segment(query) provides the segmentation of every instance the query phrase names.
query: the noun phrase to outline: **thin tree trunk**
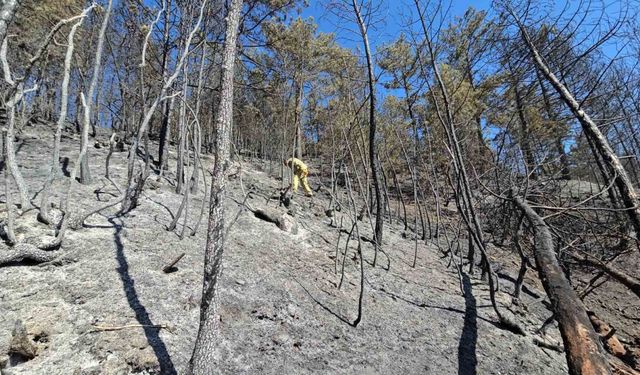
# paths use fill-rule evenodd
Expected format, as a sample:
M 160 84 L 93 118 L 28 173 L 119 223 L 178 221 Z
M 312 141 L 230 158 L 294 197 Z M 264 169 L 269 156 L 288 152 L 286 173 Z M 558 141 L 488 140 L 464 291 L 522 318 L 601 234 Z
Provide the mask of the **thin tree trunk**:
M 354 199 L 349 176 L 347 169 L 345 167 L 345 181 L 346 183 L 353 214 L 353 221 L 358 241 L 357 251 L 360 265 L 360 288 L 358 302 L 358 312 L 357 316 L 352 324 L 353 327 L 357 327 L 362 318 L 364 290 L 364 262 L 362 252 L 362 242 L 357 219 L 357 207 L 355 199 Z M 345 255 L 346 255 L 348 248 L 345 248 Z M 344 262 L 343 264 L 343 273 L 344 271 Z
M 200 110 L 202 98 L 202 90 L 204 82 L 204 70 L 206 58 L 207 44 L 203 44 L 202 50 L 198 80 L 198 85 L 196 93 L 196 101 L 194 115 L 197 119 L 200 113 Z M 200 126 L 194 126 L 194 130 L 193 137 L 195 141 L 194 148 L 194 155 L 196 154 L 200 155 L 201 151 L 202 138 L 201 133 Z M 198 190 L 199 177 L 199 173 L 197 171 L 192 175 L 191 186 L 191 192 L 195 194 Z
M 369 102 L 369 123 L 370 127 L 369 144 L 370 168 L 375 190 L 376 206 L 376 219 L 374 240 L 375 242 L 375 250 L 373 264 L 374 268 L 376 265 L 378 251 L 382 244 L 383 228 L 383 224 L 384 218 L 382 214 L 383 207 L 381 185 L 379 169 L 379 164 L 377 156 L 376 141 L 375 102 L 376 98 L 375 91 L 375 78 L 373 70 L 373 64 L 369 44 L 366 25 L 360 13 L 360 9 L 355 0 L 352 0 L 352 4 L 362 38 L 366 56 L 368 70 Z
M 640 298 L 640 280 L 627 274 L 627 273 L 616 267 L 590 256 L 586 255 L 571 254 L 571 256 L 600 270 L 604 272 L 629 289 L 633 293 Z
M 173 97 L 169 100 L 163 102 L 163 117 L 161 129 L 160 133 L 159 148 L 159 154 L 160 172 L 161 176 L 168 168 L 169 152 L 170 141 L 171 137 L 171 113 L 173 109 L 174 105 L 175 97 Z
M 385 151 L 386 157 L 391 169 L 392 175 L 394 182 L 399 198 L 400 203 L 402 207 L 403 213 L 402 219 L 404 226 L 404 230 L 406 231 L 408 227 L 407 216 L 406 206 L 404 196 L 400 185 L 398 180 L 397 173 L 389 156 L 388 148 L 385 142 Z
M 489 294 L 494 311 L 503 325 L 511 330 L 520 334 L 524 334 L 522 328 L 501 313 L 495 297 L 498 279 L 494 274 L 489 261 L 483 236 L 483 232 L 478 215 L 476 214 L 474 198 L 471 192 L 461 145 L 457 137 L 454 119 L 449 94 L 437 64 L 434 47 L 429 34 L 423 12 L 418 0 L 413 0 L 418 13 L 429 54 L 429 58 L 444 105 L 444 116 L 433 89 L 431 93 L 438 118 L 446 133 L 448 144 L 451 149 L 452 159 L 459 188 L 461 192 L 460 196 L 455 195 L 458 210 L 473 237 L 475 243 L 482 254 L 482 258 L 488 274 Z M 421 67 L 423 67 L 419 53 L 418 58 Z M 455 191 L 455 185 L 451 182 L 452 187 Z
M 40 204 L 39 219 L 50 225 L 49 214 L 48 216 L 49 206 L 50 190 L 53 183 L 59 174 L 60 168 L 59 164 L 61 136 L 66 120 L 68 108 L 68 96 L 71 65 L 74 49 L 74 37 L 78 28 L 84 20 L 82 19 L 73 25 L 68 35 L 67 42 L 67 49 L 64 62 L 63 78 L 61 88 L 61 98 L 60 111 L 54 136 L 52 156 L 51 164 L 48 176 L 42 191 Z M 86 15 L 93 7 L 92 5 L 82 13 Z
M 159 142 L 158 155 L 160 174 L 168 168 L 168 153 L 170 134 L 170 115 L 173 102 L 173 97 L 171 101 L 164 101 L 162 107 L 162 112 L 163 116 L 161 125 Z M 168 74 L 170 26 L 171 0 L 167 0 L 165 5 L 166 9 L 164 14 L 163 37 L 163 53 L 162 58 L 161 73 L 164 81 L 166 81 Z
M 100 122 L 100 98 L 101 96 L 105 73 L 105 69 L 100 73 L 99 77 L 95 99 L 95 107 L 92 112 L 93 116 L 91 123 L 92 130 L 91 137 L 95 138 L 97 134 L 96 129 Z
M 128 212 L 137 206 L 137 200 L 143 189 L 146 177 L 143 171 L 135 172 L 135 162 L 140 143 L 148 130 L 148 128 L 154 113 L 159 104 L 168 99 L 166 93 L 178 76 L 187 57 L 193 38 L 201 25 L 207 0 L 204 0 L 196 23 L 188 36 L 174 72 L 163 85 L 158 95 L 152 103 L 150 107 L 145 110 L 144 117 L 136 135 L 133 140 L 132 145 L 129 151 L 127 166 L 127 187 L 120 211 L 121 214 Z M 146 56 L 144 55 L 146 44 L 143 50 L 142 64 L 141 70 L 146 63 Z
M 5 163 L 5 168 L 11 169 L 11 173 L 19 191 L 22 211 L 28 210 L 31 206 L 29 195 L 28 188 L 21 174 L 16 161 L 15 140 L 14 134 L 16 119 L 16 107 L 23 99 L 25 93 L 21 79 L 14 82 L 7 58 L 8 43 L 6 37 L 0 47 L 0 60 L 5 81 L 11 87 L 9 99 L 5 103 L 5 108 L 8 119 L 8 124 L 6 128 L 7 135 L 4 138 L 4 146 L 6 150 Z M 37 85 L 32 89 L 37 91 Z
M 183 191 L 183 185 L 185 178 L 185 167 L 184 169 L 185 158 L 188 158 L 188 152 L 185 153 L 185 148 L 187 145 L 187 127 L 186 108 L 188 84 L 188 60 L 184 65 L 183 78 L 182 99 L 180 103 L 178 126 L 179 132 L 178 136 L 179 138 L 176 169 L 176 193 L 179 194 Z
M 295 139 L 295 148 L 294 157 L 302 158 L 303 146 L 302 121 L 302 107 L 304 92 L 304 83 L 296 81 L 296 105 L 294 113 L 294 122 L 296 138 Z
M 564 84 L 560 82 L 553 72 L 551 72 L 531 40 L 525 27 L 515 15 L 513 15 L 521 32 L 522 37 L 527 46 L 536 65 L 545 77 L 551 84 L 574 115 L 581 125 L 586 137 L 592 140 L 595 148 L 609 168 L 614 176 L 614 181 L 622 199 L 631 223 L 635 229 L 636 235 L 640 234 L 640 200 L 627 172 L 602 132 L 588 114 L 583 110 L 578 102 Z
M 557 151 L 560 156 L 561 172 L 563 179 L 567 180 L 571 179 L 569 158 L 564 149 L 563 141 L 561 136 L 557 135 L 555 138 L 555 146 Z M 543 98 L 545 109 L 550 120 L 558 122 L 558 117 L 552 107 L 550 98 L 541 76 L 540 70 L 536 68 L 536 75 L 541 91 Z M 555 126 L 560 126 L 559 123 Z
M 11 169 L 11 174 L 19 190 L 21 207 L 23 212 L 31 208 L 32 207 L 29 196 L 30 196 L 28 188 L 23 178 L 16 161 L 15 140 L 14 132 L 16 119 L 15 108 L 15 102 L 11 103 L 7 103 L 8 120 L 7 135 L 5 139 L 6 155 L 5 159 L 6 163 L 5 169 Z
M 94 95 L 100 74 L 104 41 L 107 27 L 109 20 L 112 7 L 112 0 L 109 0 L 99 34 L 94 63 L 92 78 L 87 95 L 85 106 L 84 104 L 81 150 L 80 152 L 83 156 L 81 160 L 80 179 L 81 184 L 91 184 L 91 176 L 89 166 L 89 154 L 88 143 L 89 129 L 91 126 L 91 113 L 94 103 Z
M 530 127 L 528 121 L 525 111 L 524 98 L 522 98 L 518 80 L 514 78 L 513 87 L 514 93 L 516 100 L 516 106 L 521 127 L 520 128 L 520 142 L 524 155 L 527 168 L 530 172 L 531 179 L 536 179 L 537 173 L 536 163 L 533 151 L 531 145 L 531 136 L 529 130 Z
M 12 200 L 11 185 L 11 168 L 4 167 L 5 181 L 5 189 L 6 203 L 7 217 L 6 232 L 8 240 L 11 244 L 16 244 L 17 242 L 15 235 L 14 228 L 15 227 L 14 220 L 13 204 Z M 2 150 L 3 157 L 7 159 L 8 150 L 6 147 L 7 143 L 6 139 L 8 134 L 7 131 L 3 129 L 2 132 L 2 138 L 4 141 L 4 146 Z
M 187 373 L 195 375 L 205 375 L 217 372 L 216 347 L 219 342 L 219 328 L 220 324 L 219 311 L 218 282 L 221 272 L 222 259 L 225 243 L 224 230 L 225 172 L 229 157 L 231 123 L 233 114 L 233 88 L 234 69 L 238 28 L 243 0 L 232 0 L 227 17 L 226 33 L 223 57 L 221 91 L 216 121 L 216 155 L 214 163 L 210 203 L 210 212 L 205 253 L 205 258 L 202 301 L 200 315 L 200 326 L 194 349 Z
M 110 159 L 114 151 L 116 140 L 117 133 L 115 129 L 112 129 L 112 134 L 109 140 L 109 151 L 105 159 L 105 177 L 110 180 Z
M 525 254 L 520 242 L 522 222 L 524 218 L 522 214 L 518 221 L 514 231 L 513 238 L 513 244 L 518 253 L 520 257 L 520 267 L 516 281 L 514 285 L 514 299 L 519 299 L 524 281 L 529 261 L 528 257 Z

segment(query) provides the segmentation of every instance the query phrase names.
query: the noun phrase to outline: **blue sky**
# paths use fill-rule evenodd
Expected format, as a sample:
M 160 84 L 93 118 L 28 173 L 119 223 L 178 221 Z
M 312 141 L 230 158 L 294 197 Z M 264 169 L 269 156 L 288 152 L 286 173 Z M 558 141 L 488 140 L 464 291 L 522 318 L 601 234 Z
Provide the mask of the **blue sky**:
M 379 19 L 381 21 L 369 30 L 369 38 L 373 49 L 382 44 L 390 42 L 397 38 L 405 27 L 403 25 L 405 17 L 414 11 L 413 1 L 377 0 L 373 4 L 380 4 Z M 303 10 L 300 16 L 304 18 L 313 17 L 318 25 L 318 32 L 335 33 L 339 42 L 342 46 L 352 48 L 356 47 L 360 48 L 361 42 L 358 35 L 344 29 L 356 30 L 355 22 L 351 22 L 346 26 L 344 21 L 338 19 L 325 9 L 325 5 L 327 1 L 312 1 L 309 2 L 309 6 Z M 448 18 L 453 19 L 453 17 L 463 15 L 466 9 L 472 6 L 477 9 L 489 9 L 491 2 L 490 0 L 467 1 L 453 0 L 451 6 Z
M 371 48 L 374 55 L 382 45 L 395 41 L 406 28 L 407 18 L 414 19 L 418 18 L 412 15 L 415 11 L 413 0 L 371 0 L 375 5 L 379 6 L 375 22 L 368 31 L 368 36 Z M 318 26 L 318 32 L 329 33 L 335 33 L 338 45 L 357 51 L 364 57 L 363 44 L 354 17 L 351 13 L 347 14 L 346 20 L 336 16 L 331 12 L 327 10 L 326 5 L 330 0 L 311 1 L 308 6 L 298 15 L 303 18 L 313 17 Z M 452 0 L 445 6 L 449 6 L 444 23 L 447 24 L 456 17 L 462 16 L 469 7 L 473 7 L 479 10 L 489 10 L 492 0 L 464 1 Z M 403 96 L 402 90 L 387 89 L 381 84 L 389 78 L 382 76 L 377 85 L 377 95 L 381 101 L 388 94 Z M 375 66 L 376 75 L 380 73 L 379 67 Z
M 380 46 L 395 41 L 406 27 L 407 18 L 417 18 L 410 15 L 415 11 L 413 1 L 372 0 L 374 4 L 379 5 L 378 15 L 375 19 L 376 23 L 369 28 L 368 33 L 369 41 L 374 54 Z M 354 50 L 363 51 L 362 41 L 355 22 L 355 17 L 350 14 L 347 21 L 339 18 L 326 9 L 327 0 L 315 1 L 311 0 L 308 7 L 302 10 L 299 16 L 303 18 L 313 17 L 318 26 L 318 32 L 329 33 L 335 33 L 337 41 L 341 46 Z M 452 0 L 444 23 L 447 24 L 457 16 L 462 16 L 468 8 L 472 6 L 479 10 L 488 10 L 491 5 L 491 0 L 466 1 Z M 383 75 L 377 86 L 377 95 L 381 101 L 386 95 L 404 95 L 400 90 L 388 90 L 381 83 L 387 79 Z M 379 71 L 379 67 L 375 66 L 376 75 Z
M 371 0 L 375 5 L 380 4 L 379 18 L 382 21 L 369 31 L 369 38 L 374 52 L 378 46 L 395 40 L 404 28 L 403 19 L 414 11 L 413 0 Z M 313 17 L 318 25 L 318 32 L 335 33 L 340 44 L 345 47 L 361 49 L 361 41 L 359 35 L 354 33 L 355 23 L 350 19 L 348 24 L 338 19 L 324 8 L 330 0 L 310 0 L 308 7 L 304 8 L 300 15 L 302 18 Z M 601 16 L 600 10 L 604 9 L 604 18 L 600 20 L 602 26 L 605 30 L 608 22 L 624 13 L 625 5 L 628 0 L 601 0 L 593 2 L 591 11 L 588 19 L 596 20 Z M 444 2 L 449 8 L 446 22 L 457 16 L 461 16 L 470 7 L 480 10 L 490 10 L 492 0 L 478 0 L 474 1 L 460 0 L 445 0 Z M 569 3 L 561 2 L 556 2 L 551 5 L 541 2 L 541 12 L 548 12 L 547 17 L 557 16 L 567 5 L 565 18 L 571 15 L 580 2 L 571 0 Z M 604 45 L 603 52 L 610 57 L 614 57 L 620 48 L 625 48 L 617 45 L 613 41 Z M 634 19 L 634 15 L 627 13 L 627 18 Z

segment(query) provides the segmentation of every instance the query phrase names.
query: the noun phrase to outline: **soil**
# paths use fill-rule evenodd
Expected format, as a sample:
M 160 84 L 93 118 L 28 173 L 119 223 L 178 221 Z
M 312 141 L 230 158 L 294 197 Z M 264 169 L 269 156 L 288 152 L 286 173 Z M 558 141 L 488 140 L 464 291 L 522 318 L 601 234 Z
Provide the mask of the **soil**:
M 231 168 L 243 167 L 227 184 L 226 216 L 229 223 L 241 211 L 229 232 L 220 287 L 222 331 L 218 366 L 219 374 L 566 374 L 565 355 L 533 344 L 533 336 L 553 344 L 562 341 L 554 324 L 543 338 L 535 332 L 550 315 L 544 304 L 544 292 L 532 276 L 518 306 L 511 304 L 510 281 L 503 279 L 498 299 L 502 310 L 513 315 L 529 334 L 520 336 L 498 326 L 488 298 L 488 286 L 475 275 L 461 278 L 434 242 L 419 242 L 416 268 L 412 267 L 415 246 L 411 233 L 404 233 L 400 223 L 387 224 L 377 267 L 371 268 L 374 251 L 370 242 L 363 242 L 365 265 L 365 289 L 362 321 L 356 328 L 351 325 L 356 316 L 360 282 L 360 268 L 356 254 L 357 239 L 350 239 L 343 285 L 339 290 L 341 254 L 336 272 L 336 242 L 339 232 L 325 213 L 330 197 L 321 191 L 312 199 L 299 194 L 294 197 L 298 234 L 282 230 L 275 224 L 260 219 L 238 204 L 249 191 L 248 205 L 287 212 L 272 198 L 281 183 L 268 173 L 269 165 L 247 160 Z M 0 268 L 0 361 L 1 374 L 182 374 L 189 359 L 198 328 L 206 226 L 206 216 L 195 236 L 189 234 L 197 219 L 205 190 L 203 183 L 191 200 L 185 238 L 181 239 L 182 219 L 174 231 L 166 230 L 182 199 L 169 179 L 159 179 L 153 174 L 140 202 L 140 206 L 124 217 L 113 217 L 116 207 L 88 218 L 85 228 L 68 233 L 56 261 L 43 265 L 17 263 Z M 118 199 L 126 178 L 126 152 L 115 152 L 110 164 L 114 184 L 103 177 L 107 148 L 90 148 L 93 182 L 85 186 L 74 183 L 70 202 L 74 210 L 85 211 Z M 26 127 L 19 137 L 17 160 L 33 195 L 40 191 L 48 170 L 52 128 Z M 32 360 L 8 350 L 17 320 L 22 321 L 38 352 Z M 52 229 L 36 221 L 35 209 L 16 219 L 18 239 L 52 236 Z M 70 170 L 79 150 L 79 139 L 71 133 L 64 134 L 62 156 L 70 158 Z M 56 182 L 53 203 L 68 189 L 68 176 Z M 514 276 L 517 268 L 503 257 L 503 274 Z M 371 227 L 366 219 L 359 223 L 362 237 L 371 238 Z M 184 252 L 184 256 L 168 274 L 161 269 Z M 109 134 L 100 130 L 96 140 L 105 142 Z M 347 235 L 340 235 L 340 253 L 344 250 Z M 620 327 L 630 337 L 638 332 L 630 328 Z M 335 213 L 334 224 L 343 213 Z

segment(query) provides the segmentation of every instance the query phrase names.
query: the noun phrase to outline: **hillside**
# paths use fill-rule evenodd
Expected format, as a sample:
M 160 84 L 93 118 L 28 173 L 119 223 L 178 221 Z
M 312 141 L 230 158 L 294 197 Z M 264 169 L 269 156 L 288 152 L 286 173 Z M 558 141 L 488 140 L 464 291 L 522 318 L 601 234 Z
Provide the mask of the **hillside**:
M 378 373 L 391 374 L 435 373 L 446 374 L 557 374 L 566 372 L 565 355 L 535 346 L 531 337 L 521 337 L 498 327 L 488 300 L 488 286 L 475 277 L 462 279 L 466 297 L 462 296 L 457 273 L 434 244 L 419 246 L 417 267 L 412 269 L 413 241 L 397 226 L 387 227 L 380 265 L 374 269 L 366 264 L 363 321 L 356 329 L 349 325 L 357 311 L 359 272 L 353 239 L 346 260 L 346 280 L 341 290 L 336 289 L 341 275 L 334 270 L 337 232 L 324 213 L 329 198 L 320 192 L 314 199 L 296 196 L 298 234 L 288 233 L 244 210 L 230 230 L 221 287 L 222 331 L 220 374 Z M 68 234 L 56 261 L 42 265 L 17 263 L 0 269 L 0 357 L 3 374 L 148 374 L 181 373 L 190 357 L 199 321 L 199 307 L 206 220 L 195 236 L 180 240 L 181 223 L 173 233 L 166 230 L 182 198 L 166 180 L 148 184 L 139 207 L 124 218 L 112 218 L 108 210 L 87 220 L 86 227 Z M 247 202 L 262 207 L 281 182 L 267 175 L 260 164 L 242 163 L 242 177 L 231 179 L 226 207 L 229 220 L 236 216 L 243 197 L 242 188 L 253 192 Z M 18 160 L 32 191 L 37 191 L 48 170 L 38 154 L 49 142 L 44 128 L 26 128 L 20 138 Z M 91 149 L 91 167 L 95 175 L 93 184 L 72 192 L 72 205 L 88 209 L 117 196 L 117 190 L 101 176 L 107 149 Z M 7 352 L 16 320 L 21 320 L 38 349 L 36 358 L 27 361 Z M 547 318 L 536 297 L 545 293 L 530 284 L 531 293 L 524 293 L 522 303 L 531 313 L 518 317 L 531 333 Z M 29 211 L 18 219 L 17 231 L 23 238 L 51 231 L 35 219 L 35 211 Z M 124 184 L 126 152 L 113 154 L 111 173 L 116 184 Z M 71 135 L 64 137 L 63 155 L 75 155 L 76 140 Z M 162 267 L 184 251 L 185 255 L 172 273 L 162 273 Z M 203 185 L 192 201 L 191 213 L 199 211 Z M 506 286 L 498 296 L 502 304 L 511 305 Z M 372 246 L 364 241 L 364 260 L 372 260 Z M 554 327 L 547 333 L 549 342 L 560 342 Z M 55 185 L 58 196 L 69 179 Z M 366 225 L 361 225 L 363 237 L 371 235 Z M 278 200 L 271 200 L 267 205 L 275 208 Z M 103 331 L 100 327 L 115 327 L 113 331 Z
M 0 170 L 5 181 L 0 191 L 0 375 L 33 374 L 497 374 L 640 375 L 640 104 L 640 2 L 505 0 L 494 1 L 254 0 L 213 1 L 1 0 L 0 5 Z

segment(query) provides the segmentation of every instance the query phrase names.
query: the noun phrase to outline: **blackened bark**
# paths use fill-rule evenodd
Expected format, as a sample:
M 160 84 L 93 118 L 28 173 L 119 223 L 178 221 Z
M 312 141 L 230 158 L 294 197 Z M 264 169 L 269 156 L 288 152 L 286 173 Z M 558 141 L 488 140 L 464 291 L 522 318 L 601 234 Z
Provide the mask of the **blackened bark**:
M 586 255 L 570 254 L 575 258 L 596 268 L 604 272 L 611 277 L 625 286 L 638 297 L 640 298 L 640 280 L 628 274 L 622 270 L 593 257 Z
M 531 145 L 531 137 L 528 120 L 526 115 L 524 101 L 519 87 L 519 83 L 515 79 L 513 86 L 515 96 L 518 115 L 520 121 L 521 127 L 520 142 L 530 174 L 531 179 L 535 179 L 537 176 L 537 171 L 535 157 Z
M 294 113 L 294 119 L 295 133 L 296 135 L 295 140 L 294 157 L 298 158 L 302 158 L 303 146 L 302 121 L 301 117 L 302 115 L 302 105 L 304 92 L 303 89 L 303 82 L 296 82 L 296 92 L 295 97 L 296 105 Z
M 170 124 L 169 119 L 173 101 L 174 100 L 163 102 L 162 109 L 163 118 L 161 124 L 158 155 L 160 173 L 167 169 L 168 163 L 169 129 Z M 170 42 L 170 20 L 171 0 L 168 0 L 166 6 L 167 8 L 164 14 L 163 39 L 162 72 L 163 80 L 164 82 L 167 78 L 168 66 Z
M 369 93 L 369 123 L 370 127 L 369 138 L 369 154 L 371 173 L 374 185 L 376 205 L 375 242 L 376 242 L 373 266 L 375 267 L 377 259 L 378 250 L 381 246 L 383 233 L 383 224 L 384 218 L 382 212 L 384 206 L 381 188 L 379 165 L 375 141 L 376 133 L 375 108 L 375 102 L 376 98 L 375 91 L 375 79 L 372 60 L 367 33 L 366 25 L 361 15 L 360 10 L 355 0 L 352 0 L 352 4 L 357 20 L 365 50 L 367 65 Z
M 520 30 L 523 39 L 529 49 L 532 58 L 537 67 L 557 92 L 576 118 L 580 123 L 586 137 L 592 141 L 595 149 L 610 170 L 625 207 L 631 223 L 634 227 L 636 235 L 640 234 L 640 200 L 626 170 L 610 145 L 607 139 L 592 119 L 582 108 L 571 92 L 567 88 L 555 75 L 546 64 L 535 46 L 531 40 L 525 27 L 515 15 L 513 15 Z
M 542 218 L 520 197 L 513 197 L 514 201 L 532 225 L 535 237 L 534 255 L 540 279 L 548 296 L 563 339 L 570 374 L 574 375 L 583 374 L 611 374 L 610 369 L 599 337 L 594 330 L 582 302 L 566 278 L 554 251 L 554 245 L 550 230 Z
M 567 180 L 571 180 L 570 165 L 569 158 L 565 151 L 562 136 L 558 134 L 555 139 L 555 146 L 557 151 L 560 156 L 561 172 L 563 179 Z M 557 122 L 558 121 L 558 117 L 557 113 L 553 110 L 550 98 L 545 85 L 544 85 L 542 77 L 539 69 L 536 69 L 536 76 L 541 89 L 542 94 L 545 106 L 545 109 L 550 120 Z M 556 126 L 560 126 L 558 123 Z

